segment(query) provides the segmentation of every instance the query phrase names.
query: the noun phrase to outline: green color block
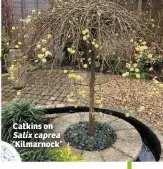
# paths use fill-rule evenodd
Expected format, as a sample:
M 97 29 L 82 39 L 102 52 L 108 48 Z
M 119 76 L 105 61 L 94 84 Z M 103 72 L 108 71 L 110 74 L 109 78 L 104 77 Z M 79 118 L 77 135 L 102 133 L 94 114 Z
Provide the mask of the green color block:
M 127 167 L 127 169 L 132 169 L 132 162 L 128 162 Z

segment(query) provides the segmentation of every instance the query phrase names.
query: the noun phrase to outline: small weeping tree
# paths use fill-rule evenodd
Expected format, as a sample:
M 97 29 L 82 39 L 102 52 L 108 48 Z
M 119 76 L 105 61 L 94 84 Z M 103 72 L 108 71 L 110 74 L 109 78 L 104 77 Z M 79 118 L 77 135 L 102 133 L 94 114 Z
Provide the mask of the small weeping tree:
M 96 58 L 100 58 L 102 63 L 107 62 L 111 54 L 120 52 L 124 60 L 126 56 L 130 56 L 132 49 L 130 45 L 130 40 L 144 35 L 148 31 L 139 15 L 133 12 L 129 12 L 121 6 L 116 3 L 116 1 L 104 0 L 70 0 L 66 1 L 62 0 L 59 1 L 53 0 L 49 9 L 40 11 L 32 10 L 32 15 L 22 19 L 21 20 L 23 24 L 22 33 L 17 38 L 16 42 L 22 38 L 23 42 L 21 46 L 17 44 L 17 48 L 21 47 L 23 50 L 25 56 L 35 52 L 37 57 L 44 63 L 47 61 L 47 57 L 53 56 L 54 62 L 52 63 L 58 63 L 61 59 L 61 52 L 65 46 L 73 61 L 77 61 L 78 67 L 82 66 L 80 60 L 83 54 L 90 59 L 90 87 L 89 120 L 89 135 L 93 137 L 94 131 L 94 123 L 95 119 L 94 114 L 95 80 L 96 82 L 95 65 Z M 86 45 L 86 49 L 82 47 Z

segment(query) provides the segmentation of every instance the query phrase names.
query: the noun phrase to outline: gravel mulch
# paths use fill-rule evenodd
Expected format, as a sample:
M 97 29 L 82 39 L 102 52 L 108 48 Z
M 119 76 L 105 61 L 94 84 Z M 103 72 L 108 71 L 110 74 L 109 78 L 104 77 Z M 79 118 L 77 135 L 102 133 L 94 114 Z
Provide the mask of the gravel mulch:
M 93 136 L 89 136 L 88 134 L 88 130 L 89 126 L 88 122 L 80 122 L 80 123 L 73 125 L 68 128 L 64 134 L 64 138 L 66 142 L 67 142 L 72 146 L 78 149 L 83 150 L 95 151 L 96 150 L 102 150 L 108 148 L 115 142 L 117 137 L 115 132 L 109 125 L 100 123 L 99 122 L 95 122 L 94 134 Z
M 104 84 L 103 87 L 102 95 L 104 96 L 105 100 L 104 102 L 107 107 L 120 108 L 128 111 L 131 115 L 134 114 L 139 120 L 139 116 L 140 117 L 148 121 L 153 126 L 159 129 L 163 132 L 163 88 L 161 88 L 156 85 L 151 81 L 134 79 L 124 78 L 120 76 L 108 76 L 108 83 Z M 126 102 L 121 101 L 124 98 L 126 98 Z M 159 94 L 155 91 L 158 91 L 159 89 Z

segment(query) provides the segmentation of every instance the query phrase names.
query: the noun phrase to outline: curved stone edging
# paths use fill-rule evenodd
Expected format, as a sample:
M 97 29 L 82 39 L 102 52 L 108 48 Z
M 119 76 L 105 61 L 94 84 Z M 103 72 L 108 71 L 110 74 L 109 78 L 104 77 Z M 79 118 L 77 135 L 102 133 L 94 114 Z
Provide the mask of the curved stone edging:
M 160 132 L 157 128 L 152 126 L 150 123 L 143 119 L 139 116 L 139 119 L 138 120 L 150 128 L 150 130 L 154 132 L 159 140 L 161 144 L 161 151 L 160 160 L 158 161 L 163 162 L 163 133 Z M 126 112 L 116 108 L 105 107 L 107 109 L 111 111 L 115 111 L 119 113 L 124 115 L 125 113 Z M 138 118 L 136 115 L 132 114 L 132 117 L 136 119 Z
M 139 116 L 139 119 L 138 118 L 136 115 L 132 114 L 133 115 L 129 115 L 132 117 L 139 120 L 140 122 L 144 123 L 144 124 L 150 128 L 150 130 L 154 132 L 158 138 L 161 144 L 161 151 L 160 160 L 158 161 L 163 162 L 163 133 L 160 132 L 157 128 L 152 126 L 150 123 L 143 119 Z M 56 105 L 52 104 L 53 105 L 43 106 L 37 106 L 37 108 L 42 109 L 46 109 L 51 108 L 49 109 L 56 108 L 63 108 L 67 106 L 68 106 L 68 107 L 73 105 L 69 104 L 71 105 L 67 104 L 60 104 Z M 107 109 L 111 111 L 115 111 L 119 113 L 120 114 L 124 115 L 125 113 L 125 111 L 120 109 L 114 108 L 109 107 L 105 106 L 105 109 Z M 54 113 L 53 115 L 49 115 L 51 116 L 55 116 Z
M 137 159 L 141 150 L 142 146 L 142 140 L 139 134 L 135 128 L 127 122 L 119 118 L 110 115 L 104 114 L 100 117 L 98 113 L 96 113 L 96 121 L 103 122 L 110 124 L 112 128 L 116 131 L 117 136 L 117 140 L 116 141 L 110 148 L 100 151 L 88 151 L 76 149 L 72 147 L 71 147 L 74 153 L 77 154 L 81 155 L 86 162 L 97 161 L 95 162 L 102 161 L 133 161 Z M 61 133 L 61 138 L 63 142 L 62 146 L 64 146 L 68 144 L 65 142 L 63 137 L 64 133 L 69 126 L 77 123 L 81 121 L 88 121 L 89 117 L 89 116 L 88 112 L 84 112 L 82 113 L 67 114 L 61 115 L 57 115 L 54 121 L 52 122 L 55 128 L 53 132 L 57 132 Z

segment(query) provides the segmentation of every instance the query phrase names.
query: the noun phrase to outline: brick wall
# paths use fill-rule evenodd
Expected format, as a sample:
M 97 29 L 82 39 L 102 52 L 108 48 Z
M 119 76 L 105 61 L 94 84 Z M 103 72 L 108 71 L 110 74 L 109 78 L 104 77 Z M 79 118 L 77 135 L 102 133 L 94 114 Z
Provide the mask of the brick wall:
M 12 0 L 13 2 L 13 20 L 14 24 L 18 23 L 20 18 L 24 17 L 30 14 L 30 10 L 33 9 L 43 9 L 48 7 L 48 5 L 47 0 Z

